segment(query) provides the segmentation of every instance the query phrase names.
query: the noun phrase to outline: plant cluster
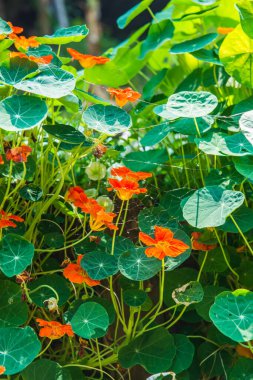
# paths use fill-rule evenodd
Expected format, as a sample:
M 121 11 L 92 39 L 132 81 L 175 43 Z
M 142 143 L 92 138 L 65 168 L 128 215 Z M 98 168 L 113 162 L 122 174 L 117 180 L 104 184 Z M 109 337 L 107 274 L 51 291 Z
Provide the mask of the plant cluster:
M 253 379 L 253 284 L 252 280 L 253 228 L 253 65 L 253 0 L 172 0 L 157 14 L 152 11 L 153 0 L 143 0 L 117 20 L 119 28 L 125 28 L 142 12 L 149 12 L 150 20 L 126 40 L 99 57 L 80 53 L 79 48 L 89 32 L 85 25 L 59 29 L 52 35 L 24 37 L 22 28 L 0 19 L 0 183 L 0 377 L 6 380 L 147 379 L 194 380 L 199 379 L 240 380 Z

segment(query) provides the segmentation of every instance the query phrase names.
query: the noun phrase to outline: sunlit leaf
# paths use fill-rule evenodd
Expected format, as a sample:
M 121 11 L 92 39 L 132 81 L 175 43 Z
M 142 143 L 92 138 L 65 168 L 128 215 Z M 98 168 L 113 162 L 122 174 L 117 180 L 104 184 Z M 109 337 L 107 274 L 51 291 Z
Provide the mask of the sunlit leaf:
M 40 42 L 42 44 L 54 44 L 59 45 L 68 44 L 74 42 L 79 42 L 81 41 L 88 35 L 89 31 L 86 25 L 77 25 L 66 28 L 63 28 L 57 29 L 55 33 L 51 35 L 46 35 L 42 37 L 37 37 L 36 40 Z
M 177 54 L 182 54 L 196 51 L 201 49 L 212 42 L 217 38 L 218 34 L 214 33 L 210 33 L 197 38 L 180 43 L 175 45 L 170 49 L 170 53 Z

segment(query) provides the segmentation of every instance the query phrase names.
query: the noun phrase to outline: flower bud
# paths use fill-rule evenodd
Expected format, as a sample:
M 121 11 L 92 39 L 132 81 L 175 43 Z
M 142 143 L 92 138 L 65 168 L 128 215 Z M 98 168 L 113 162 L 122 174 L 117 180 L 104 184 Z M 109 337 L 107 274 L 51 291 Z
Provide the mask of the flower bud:
M 112 201 L 109 197 L 105 196 L 101 196 L 96 199 L 96 200 L 100 206 L 104 207 L 106 212 L 112 212 L 114 208 L 114 205 Z
M 85 171 L 89 179 L 96 181 L 103 179 L 106 175 L 106 166 L 98 162 L 91 162 L 87 168 L 86 167 Z

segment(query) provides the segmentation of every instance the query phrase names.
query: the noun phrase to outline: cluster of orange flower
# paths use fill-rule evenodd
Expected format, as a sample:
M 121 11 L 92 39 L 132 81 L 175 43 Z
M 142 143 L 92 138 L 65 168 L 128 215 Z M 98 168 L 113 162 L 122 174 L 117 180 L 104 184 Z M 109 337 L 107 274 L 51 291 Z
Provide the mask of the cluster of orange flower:
M 6 152 L 6 158 L 8 161 L 21 162 L 27 162 L 27 159 L 30 154 L 31 154 L 32 150 L 29 146 L 23 145 L 19 146 L 21 147 L 17 147 L 9 149 Z M 4 161 L 2 155 L 0 155 L 0 164 L 3 165 L 4 163 Z
M 53 57 L 53 55 L 49 55 L 38 57 L 33 56 L 29 56 L 24 53 L 20 52 L 10 52 L 10 58 L 15 58 L 17 57 L 22 59 L 26 59 L 30 61 L 34 62 L 38 64 L 48 64 L 52 61 Z
M 7 214 L 4 210 L 0 210 L 0 228 L 13 227 L 17 227 L 17 226 L 12 220 L 19 222 L 24 222 L 24 219 L 18 216 L 8 213 Z
M 38 318 L 36 320 L 37 324 L 38 323 L 41 328 L 39 334 L 40 337 L 47 337 L 53 340 L 58 339 L 64 336 L 64 335 L 68 335 L 69 337 L 73 337 L 74 335 L 71 325 L 68 324 L 64 325 L 56 321 L 48 321 Z
M 94 280 L 88 276 L 88 275 L 81 266 L 81 261 L 83 257 L 83 255 L 78 255 L 76 263 L 71 263 L 67 265 L 63 272 L 64 277 L 71 281 L 72 283 L 81 284 L 85 283 L 86 285 L 91 286 L 89 287 L 95 286 L 100 284 L 100 281 Z

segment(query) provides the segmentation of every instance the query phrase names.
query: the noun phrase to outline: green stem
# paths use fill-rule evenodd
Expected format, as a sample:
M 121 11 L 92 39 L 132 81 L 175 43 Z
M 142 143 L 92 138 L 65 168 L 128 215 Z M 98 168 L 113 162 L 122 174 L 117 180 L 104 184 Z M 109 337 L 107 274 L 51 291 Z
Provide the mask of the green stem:
M 218 233 L 217 232 L 215 228 L 214 227 L 214 231 L 219 244 L 224 258 L 225 263 L 226 261 L 227 266 L 234 275 L 236 276 L 238 282 L 239 279 L 239 276 L 237 272 L 231 267 L 229 263 L 224 249 Z
M 238 231 L 245 243 L 249 250 L 252 255 L 253 255 L 253 251 L 249 243 L 239 226 L 232 215 L 231 213 L 230 217 Z

